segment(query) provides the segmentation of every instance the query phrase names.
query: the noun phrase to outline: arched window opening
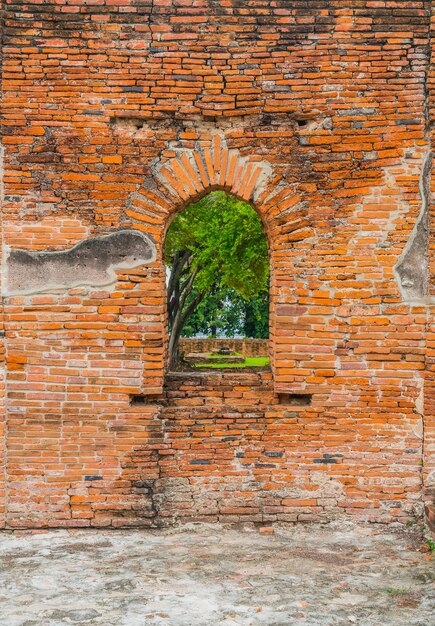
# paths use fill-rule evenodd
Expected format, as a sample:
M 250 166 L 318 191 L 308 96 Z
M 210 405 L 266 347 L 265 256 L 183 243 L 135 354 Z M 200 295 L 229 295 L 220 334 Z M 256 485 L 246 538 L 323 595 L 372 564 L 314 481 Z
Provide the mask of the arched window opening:
M 209 369 L 224 368 L 269 367 L 268 341 L 249 342 L 250 339 L 267 340 L 269 336 L 269 289 L 270 273 L 267 241 L 260 218 L 251 205 L 223 191 L 215 191 L 188 206 L 173 219 L 166 236 L 165 251 L 169 340 L 168 353 L 170 370 L 204 368 Z

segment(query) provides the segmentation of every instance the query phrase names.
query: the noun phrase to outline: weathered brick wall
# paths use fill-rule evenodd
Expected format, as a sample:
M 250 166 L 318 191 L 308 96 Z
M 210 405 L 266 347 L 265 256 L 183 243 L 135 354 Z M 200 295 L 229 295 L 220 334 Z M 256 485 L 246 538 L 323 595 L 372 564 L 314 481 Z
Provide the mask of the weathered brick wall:
M 428 329 L 427 348 L 427 368 L 425 384 L 424 425 L 424 469 L 426 513 L 432 529 L 435 533 L 435 325 L 433 317 Z
M 27 492 L 15 474 L 16 495 L 9 512 L 12 526 L 45 525 L 48 519 L 56 525 L 96 526 L 167 525 L 179 521 L 233 521 L 247 520 L 259 522 L 325 520 L 348 514 L 372 521 L 407 520 L 415 515 L 421 493 L 420 475 L 414 471 L 420 460 L 419 415 L 398 421 L 393 414 L 380 423 L 369 416 L 344 415 L 338 419 L 322 406 L 326 397 L 318 396 L 308 406 L 306 397 L 285 399 L 282 405 L 274 392 L 270 373 L 231 374 L 227 373 L 191 374 L 170 374 L 164 396 L 130 406 L 123 414 L 105 414 L 103 432 L 101 417 L 99 439 L 93 424 L 88 423 L 86 435 L 73 429 L 73 422 L 64 432 L 70 451 L 69 462 L 79 455 L 85 463 L 86 447 L 99 442 L 100 462 L 86 465 L 86 472 L 67 484 L 52 477 L 43 500 L 41 488 Z M 405 441 L 411 449 L 405 455 L 400 442 Z
M 404 519 L 422 510 L 421 474 L 427 478 L 428 500 L 435 453 L 433 341 L 426 347 L 428 321 L 433 320 L 434 234 L 430 186 L 431 51 L 430 23 L 435 7 L 432 1 L 352 0 L 265 1 L 163 0 L 35 2 L 5 3 L 3 62 L 3 144 L 5 148 L 5 196 L 3 204 L 4 308 L 7 339 L 7 522 L 8 526 L 114 524 L 178 517 L 183 507 L 194 515 L 265 514 L 269 505 L 282 515 L 334 516 L 342 510 L 368 520 Z M 162 261 L 163 238 L 172 217 L 192 200 L 220 187 L 250 202 L 261 215 L 269 242 L 271 269 L 271 379 L 225 383 L 208 379 L 188 392 L 170 379 L 170 406 L 130 404 L 131 394 L 163 398 L 166 344 L 165 277 Z M 144 233 L 150 256 L 145 264 L 132 248 L 109 255 L 105 236 L 129 230 Z M 277 394 L 312 393 L 312 405 L 286 418 Z M 215 429 L 234 414 L 243 426 L 237 440 L 220 440 Z M 285 452 L 262 468 L 263 449 Z M 247 441 L 248 468 L 233 452 Z M 65 265 L 73 257 L 78 267 L 72 280 Z M 426 276 L 429 249 L 432 283 Z M 225 413 L 217 403 L 225 393 Z
M 420 488 L 419 475 L 411 470 L 419 461 L 419 415 L 414 415 L 400 422 L 392 415 L 375 425 L 372 416 L 343 415 L 339 419 L 323 406 L 326 397 L 317 394 L 308 406 L 306 396 L 278 397 L 274 394 L 270 373 L 236 375 L 211 373 L 207 375 L 172 374 L 168 382 L 168 405 L 160 411 L 167 448 L 165 458 L 160 461 L 160 482 L 156 484 L 160 517 L 219 519 L 223 521 L 236 521 L 243 518 L 255 521 L 286 521 L 330 519 L 346 513 L 374 521 L 390 521 L 397 518 L 404 520 L 413 515 L 413 508 L 418 502 Z M 413 451 L 409 450 L 405 462 L 402 448 L 396 443 L 405 438 Z M 382 479 L 373 467 L 383 467 Z M 378 445 L 372 445 L 375 429 Z
M 6 451 L 5 438 L 6 421 L 5 386 L 5 331 L 3 309 L 2 287 L 3 279 L 2 273 L 0 271 L 0 527 L 3 527 L 5 522 L 5 477 L 6 479 L 5 456 Z M 3 202 L 3 150 L 0 144 L 0 201 L 1 207 Z M 0 238 L 2 241 L 2 214 L 0 210 Z M 2 245 L 0 251 L 0 264 L 2 261 Z
M 435 322 L 435 307 L 434 303 L 435 293 L 435 206 L 434 202 L 435 184 L 435 175 L 433 167 L 432 170 L 430 193 L 428 199 L 428 254 L 430 303 L 427 311 L 428 317 L 424 404 L 424 442 L 423 475 L 427 518 L 435 533 Z M 430 36 L 430 61 L 427 80 L 427 101 L 429 125 L 431 143 L 433 151 L 434 138 L 433 131 L 435 119 L 435 67 L 433 62 L 435 51 L 435 2 L 431 2 Z
M 180 350 L 186 354 L 194 352 L 199 353 L 210 353 L 218 350 L 223 347 L 229 348 L 232 352 L 236 352 L 246 357 L 267 356 L 269 351 L 269 341 L 264 339 L 247 339 L 227 338 L 223 339 L 215 338 L 195 338 L 180 338 Z

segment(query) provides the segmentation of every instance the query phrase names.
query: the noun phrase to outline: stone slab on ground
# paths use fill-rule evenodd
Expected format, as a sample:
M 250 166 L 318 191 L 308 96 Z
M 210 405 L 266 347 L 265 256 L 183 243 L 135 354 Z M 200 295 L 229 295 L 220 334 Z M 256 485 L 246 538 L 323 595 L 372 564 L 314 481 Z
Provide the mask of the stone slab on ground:
M 0 626 L 146 626 L 150 625 L 215 626 L 266 626 L 356 624 L 360 626 L 427 626 L 435 621 L 435 570 L 432 555 L 417 551 L 416 533 L 404 527 L 356 526 L 349 522 L 336 522 L 325 526 L 304 525 L 268 528 L 265 533 L 251 527 L 238 529 L 207 525 L 189 526 L 173 531 L 125 530 L 115 531 L 97 530 L 55 531 L 33 534 L 29 531 L 0 534 Z

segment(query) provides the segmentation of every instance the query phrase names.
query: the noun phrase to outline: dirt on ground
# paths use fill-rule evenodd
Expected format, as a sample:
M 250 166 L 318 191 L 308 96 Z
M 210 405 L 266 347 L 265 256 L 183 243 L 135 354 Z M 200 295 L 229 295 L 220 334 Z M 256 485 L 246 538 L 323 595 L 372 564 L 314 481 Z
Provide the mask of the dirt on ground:
M 289 625 L 324 626 L 355 624 L 359 626 L 429 626 L 435 623 L 435 570 L 432 555 L 415 529 L 398 526 L 356 526 L 349 522 L 336 522 L 328 525 L 301 525 L 259 529 L 251 526 L 236 529 L 210 525 L 189 526 L 173 531 L 124 530 L 114 531 L 99 530 L 51 531 L 37 534 L 26 531 L 0 534 L 0 626 L 6 626 L 173 626 L 285 626 Z

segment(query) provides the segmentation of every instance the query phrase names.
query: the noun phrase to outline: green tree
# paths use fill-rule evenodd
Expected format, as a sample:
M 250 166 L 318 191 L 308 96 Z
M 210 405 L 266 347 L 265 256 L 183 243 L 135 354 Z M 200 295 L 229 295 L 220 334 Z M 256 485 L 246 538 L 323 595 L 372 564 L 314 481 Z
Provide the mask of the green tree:
M 224 288 L 217 288 L 204 297 L 187 320 L 182 330 L 182 336 L 191 337 L 200 333 L 211 337 L 220 336 L 232 337 L 238 335 L 255 338 L 267 338 L 269 334 L 269 291 L 263 291 L 247 300 L 238 294 L 235 290 Z M 196 295 L 194 289 L 190 297 L 191 299 Z
M 257 295 L 243 302 L 244 306 L 243 323 L 243 333 L 245 337 L 258 338 L 267 338 L 269 335 L 269 290 L 263 290 Z
M 269 265 L 267 243 L 260 219 L 250 205 L 221 191 L 217 191 L 190 205 L 175 217 L 168 230 L 165 246 L 165 260 L 169 269 L 168 290 L 168 311 L 170 330 L 169 353 L 171 367 L 176 364 L 179 339 L 186 322 L 207 296 L 210 307 L 226 289 L 227 297 L 231 290 L 247 302 L 268 291 Z

